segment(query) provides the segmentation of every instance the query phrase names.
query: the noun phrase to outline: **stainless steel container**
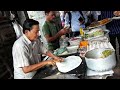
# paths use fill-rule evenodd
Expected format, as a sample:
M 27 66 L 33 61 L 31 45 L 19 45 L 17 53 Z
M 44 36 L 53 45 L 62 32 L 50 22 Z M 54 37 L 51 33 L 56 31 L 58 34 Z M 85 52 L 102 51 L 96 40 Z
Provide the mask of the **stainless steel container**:
M 113 69 L 116 65 L 116 62 L 115 51 L 109 48 L 106 48 L 102 49 L 94 49 L 90 51 L 87 52 L 85 56 L 85 60 L 88 68 L 95 71 L 105 71 Z M 112 54 L 105 58 L 100 58 L 101 54 L 104 50 L 112 50 Z

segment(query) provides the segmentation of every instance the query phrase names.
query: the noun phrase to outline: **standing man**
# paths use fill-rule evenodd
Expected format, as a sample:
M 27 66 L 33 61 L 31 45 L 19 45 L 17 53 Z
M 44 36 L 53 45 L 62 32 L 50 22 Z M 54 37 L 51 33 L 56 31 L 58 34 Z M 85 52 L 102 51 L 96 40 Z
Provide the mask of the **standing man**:
M 29 19 L 25 20 L 25 21 L 23 25 L 23 34 L 24 32 L 23 36 L 22 36 L 17 40 L 15 42 L 13 46 L 12 55 L 13 55 L 13 59 L 14 73 L 14 79 L 29 79 L 34 78 L 32 77 L 36 74 L 37 70 L 47 65 L 53 65 L 57 62 L 61 61 L 61 59 L 55 56 L 50 52 L 45 49 L 42 44 L 38 38 L 39 32 L 38 34 L 39 30 L 39 22 L 32 19 Z M 42 61 L 41 59 L 41 55 L 42 53 L 53 58 L 52 60 Z
M 80 29 L 81 28 L 85 28 L 85 25 L 86 19 L 83 13 L 81 12 L 83 11 L 67 11 L 65 15 L 65 26 L 69 25 L 71 27 L 73 35 L 71 36 L 79 36 L 80 35 L 80 31 L 79 33 Z
M 116 39 L 117 39 L 119 46 L 119 56 L 120 54 L 120 20 L 113 20 L 113 21 L 107 24 L 106 23 L 106 28 L 110 30 L 109 37 L 110 37 L 110 41 L 116 51 Z M 114 17 L 115 16 L 120 16 L 120 11 L 101 11 L 101 19 L 110 18 Z M 120 61 L 117 62 L 119 65 Z M 119 58 L 120 60 L 120 55 Z
M 65 28 L 61 29 L 57 23 L 55 17 L 56 19 L 56 15 L 55 11 L 45 11 L 46 19 L 46 20 L 42 28 L 42 31 L 48 43 L 48 50 L 52 51 L 60 47 L 59 42 L 60 37 L 65 34 L 70 32 L 68 31 L 70 30 L 68 30 Z

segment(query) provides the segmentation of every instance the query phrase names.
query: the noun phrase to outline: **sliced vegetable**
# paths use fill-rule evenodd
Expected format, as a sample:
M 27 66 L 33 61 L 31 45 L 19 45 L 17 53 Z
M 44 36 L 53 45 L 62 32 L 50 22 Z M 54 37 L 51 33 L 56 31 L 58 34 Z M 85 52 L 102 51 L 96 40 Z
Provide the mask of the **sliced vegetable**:
M 104 50 L 102 53 L 102 54 L 101 58 L 105 58 L 112 54 L 112 50 Z

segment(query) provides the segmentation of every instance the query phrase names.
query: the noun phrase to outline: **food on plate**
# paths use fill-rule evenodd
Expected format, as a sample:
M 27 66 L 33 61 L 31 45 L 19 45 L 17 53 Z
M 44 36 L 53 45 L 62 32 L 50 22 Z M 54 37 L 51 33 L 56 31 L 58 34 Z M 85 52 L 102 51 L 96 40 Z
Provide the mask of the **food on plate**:
M 103 25 L 108 23 L 109 21 L 110 23 L 110 19 L 108 18 L 104 19 L 99 21 L 100 25 Z
M 101 29 L 99 30 L 98 30 L 88 33 L 86 33 L 84 37 L 85 37 L 85 39 L 91 38 L 94 37 L 100 36 L 104 35 L 104 31 Z
M 101 58 L 105 58 L 112 54 L 112 50 L 104 50 L 102 53 L 102 54 Z
M 96 27 L 102 25 L 104 25 L 110 22 L 111 20 L 108 18 L 105 19 L 91 23 L 89 26 L 90 27 Z
M 99 35 L 103 35 L 103 30 L 98 30 L 100 31 L 97 31 L 93 33 L 94 37 Z
M 90 24 L 89 27 L 95 27 L 101 24 L 98 22 L 94 22 Z
M 86 40 L 82 41 L 81 41 L 79 46 L 81 47 L 79 48 L 86 47 L 88 46 L 88 41 Z

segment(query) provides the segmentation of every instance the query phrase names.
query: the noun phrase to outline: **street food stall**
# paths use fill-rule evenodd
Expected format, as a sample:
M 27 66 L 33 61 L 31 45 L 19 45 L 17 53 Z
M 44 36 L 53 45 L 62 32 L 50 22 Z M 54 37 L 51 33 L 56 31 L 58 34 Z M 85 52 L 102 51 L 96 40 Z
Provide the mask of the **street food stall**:
M 64 60 L 64 62 L 62 62 L 56 63 L 56 66 L 47 66 L 44 68 L 43 68 L 44 70 L 41 69 L 41 78 L 46 79 L 87 79 L 91 78 L 96 79 L 105 79 L 109 76 L 113 76 L 114 70 L 113 72 L 113 68 L 115 68 L 116 64 L 115 50 L 111 44 L 109 40 L 109 35 L 108 37 L 109 29 L 108 31 L 105 27 L 106 24 L 115 19 L 119 19 L 119 17 L 112 17 L 114 18 L 109 18 L 99 21 L 92 23 L 91 25 L 84 29 L 80 30 L 80 36 L 77 37 L 67 38 L 64 36 L 62 37 L 63 41 L 64 42 L 60 42 L 60 48 L 56 49 L 54 52 L 54 54 L 63 58 Z M 49 59 L 48 57 L 46 60 Z M 69 44 L 66 43 L 70 42 L 69 43 Z
M 71 37 L 71 34 L 67 35 L 62 35 L 59 40 L 60 48 L 58 48 L 52 52 L 55 55 L 59 57 L 63 58 L 63 62 L 56 62 L 54 66 L 50 65 L 49 64 L 44 66 L 39 69 L 38 70 L 36 74 L 34 75 L 32 79 L 80 79 L 109 79 L 109 77 L 111 77 L 118 78 L 116 77 L 114 77 L 115 73 L 117 76 L 116 72 L 119 73 L 119 71 L 117 71 L 116 67 L 118 67 L 116 60 L 116 55 L 115 50 L 110 42 L 109 37 L 109 32 L 111 32 L 107 29 L 106 28 L 106 24 L 109 23 L 114 20 L 120 19 L 119 15 L 118 17 L 107 18 L 99 21 L 95 21 L 85 28 L 80 28 L 80 31 L 79 36 L 75 37 Z M 17 26 L 13 24 L 11 27 L 11 25 L 15 20 L 12 19 L 12 16 L 11 19 L 6 21 L 7 17 L 5 20 L 1 18 L 1 37 L 0 41 L 2 46 L 0 47 L 4 47 L 5 48 L 1 49 L 1 55 L 0 57 L 2 61 L 1 66 L 7 68 L 0 71 L 4 73 L 2 73 L 0 78 L 12 78 L 14 77 L 13 72 L 13 62 L 12 51 L 13 43 L 14 43 L 16 38 L 15 38 L 17 34 L 16 30 L 19 31 L 17 28 L 14 27 Z M 44 11 L 29 11 L 25 13 L 29 14 L 27 15 L 29 16 L 25 18 L 31 18 L 35 20 L 39 21 L 40 25 L 39 25 L 42 30 L 42 27 L 43 23 L 45 20 L 45 15 Z M 47 47 L 47 42 L 41 30 L 40 31 L 39 35 L 40 34 L 39 38 L 46 47 Z M 53 60 L 48 56 L 43 55 L 42 59 L 41 57 L 41 53 L 39 58 L 43 61 L 48 60 Z M 6 34 L 11 33 L 12 35 L 6 35 L 10 37 L 5 37 L 5 33 L 2 32 L 3 30 L 4 32 L 4 27 L 7 31 Z M 22 24 L 24 18 L 21 16 L 19 17 L 21 24 Z M 65 25 L 66 30 L 69 30 L 70 25 Z M 10 24 L 10 28 L 9 29 L 13 31 L 9 31 L 7 27 L 9 26 L 8 24 Z M 1 41 L 4 41 L 5 38 L 7 41 L 6 43 Z M 9 52 L 6 53 L 4 49 L 8 50 Z M 10 36 L 14 36 L 13 39 L 9 39 L 12 37 Z M 120 75 L 117 77 L 120 78 Z M 14 29 L 16 29 L 15 31 L 14 33 Z M 7 53 L 7 57 L 5 57 L 6 55 Z M 10 74 L 10 75 L 7 74 L 11 73 Z M 21 19 L 22 17 L 22 21 Z

